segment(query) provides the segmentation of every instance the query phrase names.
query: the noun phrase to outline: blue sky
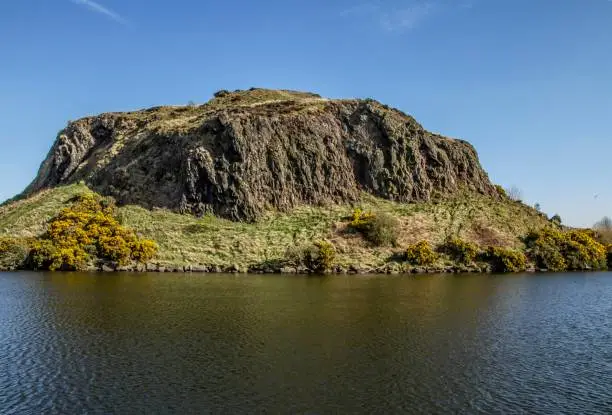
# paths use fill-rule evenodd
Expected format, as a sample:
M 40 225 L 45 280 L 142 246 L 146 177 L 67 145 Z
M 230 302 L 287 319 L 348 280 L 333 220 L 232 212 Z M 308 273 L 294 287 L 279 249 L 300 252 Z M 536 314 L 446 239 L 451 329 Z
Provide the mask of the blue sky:
M 34 176 L 57 133 L 70 120 L 101 112 L 137 109 L 156 105 L 206 101 L 218 89 L 245 89 L 253 86 L 314 91 L 328 97 L 371 97 L 410 113 L 429 130 L 470 141 L 478 151 L 483 165 L 495 183 L 518 186 L 529 203 L 540 203 L 545 213 L 559 213 L 567 224 L 585 226 L 612 212 L 612 0 L 396 0 L 376 1 L 286 0 L 262 1 L 232 0 L 216 1 L 192 0 L 17 0 L 0 2 L 0 200 L 20 192 Z

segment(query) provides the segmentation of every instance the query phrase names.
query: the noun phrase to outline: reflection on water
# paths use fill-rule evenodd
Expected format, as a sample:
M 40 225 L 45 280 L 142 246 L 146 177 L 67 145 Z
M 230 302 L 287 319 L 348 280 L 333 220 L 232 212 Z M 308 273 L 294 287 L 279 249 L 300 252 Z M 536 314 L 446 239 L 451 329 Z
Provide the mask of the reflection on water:
M 133 275 L 0 273 L 0 413 L 117 413 L 204 412 L 249 413 L 264 411 L 276 413 L 461 413 L 527 412 L 532 413 L 612 413 L 612 274 L 562 274 L 542 276 L 341 277 L 313 278 L 268 276 L 188 275 L 147 274 Z

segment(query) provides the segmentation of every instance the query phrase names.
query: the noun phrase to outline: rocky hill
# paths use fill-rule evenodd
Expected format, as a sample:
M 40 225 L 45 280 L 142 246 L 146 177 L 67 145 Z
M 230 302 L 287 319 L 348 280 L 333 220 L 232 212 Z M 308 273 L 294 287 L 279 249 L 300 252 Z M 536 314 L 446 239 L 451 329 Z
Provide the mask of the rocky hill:
M 219 93 L 208 104 L 182 107 L 159 107 L 130 113 L 109 113 L 72 122 L 59 134 L 37 176 L 22 196 L 27 197 L 44 189 L 81 182 L 100 194 L 113 196 L 119 204 L 131 204 L 149 208 L 157 207 L 198 216 L 208 213 L 236 221 L 256 221 L 272 210 L 283 212 L 300 205 L 348 204 L 357 201 L 363 193 L 396 202 L 422 202 L 447 199 L 464 191 L 497 198 L 497 193 L 480 164 L 475 150 L 469 143 L 430 133 L 410 116 L 372 100 L 327 100 L 314 94 L 260 89 Z

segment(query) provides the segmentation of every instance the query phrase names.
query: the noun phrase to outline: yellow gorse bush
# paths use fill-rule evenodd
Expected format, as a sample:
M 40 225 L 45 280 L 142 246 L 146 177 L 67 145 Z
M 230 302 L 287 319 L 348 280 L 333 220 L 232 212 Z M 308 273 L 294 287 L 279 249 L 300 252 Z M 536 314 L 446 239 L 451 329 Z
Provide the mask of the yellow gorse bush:
M 314 272 L 323 272 L 333 268 L 336 252 L 334 245 L 330 241 L 320 240 L 304 246 L 295 246 L 288 248 L 284 259 L 286 264 L 294 266 L 303 266 Z
M 64 209 L 54 218 L 50 221 L 47 233 L 41 238 L 33 243 L 31 256 L 33 264 L 36 268 L 55 270 L 59 269 L 76 270 L 83 269 L 93 259 L 101 259 L 114 262 L 120 265 L 126 265 L 132 261 L 146 262 L 153 258 L 157 251 L 157 245 L 152 241 L 140 239 L 132 230 L 122 226 L 114 216 L 114 205 L 92 193 L 79 196 L 73 206 Z
M 351 221 L 349 224 L 349 228 L 362 234 L 364 238 L 375 246 L 395 245 L 398 238 L 400 224 L 396 218 L 388 214 L 380 212 L 376 214 L 370 212 L 366 212 L 360 209 L 355 209 L 351 217 Z
M 309 268 L 315 271 L 325 271 L 331 268 L 335 259 L 336 253 L 334 245 L 327 241 L 323 240 L 314 242 L 313 245 L 314 249 L 311 249 L 306 256 L 307 263 L 309 264 Z
M 525 254 L 522 252 L 500 247 L 489 247 L 486 253 L 486 257 L 490 261 L 494 272 L 520 272 L 525 270 L 527 260 Z
M 16 270 L 24 267 L 29 253 L 29 243 L 26 239 L 7 236 L 0 236 L 0 269 L 7 270 Z
M 592 268 L 598 269 L 606 267 L 607 257 L 607 250 L 604 245 L 596 241 L 594 233 L 588 230 L 579 230 L 563 231 L 550 227 L 531 232 L 525 239 L 529 254 L 539 267 L 546 268 L 552 271 L 574 270 Z
M 349 226 L 353 227 L 353 228 L 357 229 L 371 221 L 375 216 L 372 212 L 367 212 L 357 207 L 353 212 L 351 216 L 351 221 Z
M 406 261 L 414 265 L 426 266 L 434 264 L 438 257 L 437 253 L 432 248 L 428 241 L 422 241 L 415 244 L 408 246 L 406 250 L 405 255 Z
M 448 240 L 441 246 L 441 250 L 447 254 L 456 261 L 465 264 L 469 264 L 473 262 L 476 258 L 479 252 L 479 248 L 476 244 L 457 238 L 453 238 Z

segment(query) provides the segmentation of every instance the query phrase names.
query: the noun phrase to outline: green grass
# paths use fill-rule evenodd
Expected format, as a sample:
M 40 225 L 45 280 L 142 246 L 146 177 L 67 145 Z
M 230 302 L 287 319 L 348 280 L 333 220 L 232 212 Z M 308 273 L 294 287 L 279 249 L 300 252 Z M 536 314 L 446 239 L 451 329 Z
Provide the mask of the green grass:
M 212 107 L 231 107 L 239 105 L 243 106 L 260 104 L 275 101 L 293 101 L 317 99 L 322 98 L 318 95 L 313 93 L 285 90 L 275 90 L 260 88 L 253 88 L 255 89 L 230 92 L 224 96 L 216 97 L 206 104 Z
M 426 239 L 435 245 L 441 243 L 448 234 L 485 245 L 492 244 L 509 247 L 520 246 L 519 237 L 546 224 L 546 218 L 531 208 L 516 202 L 495 200 L 481 196 L 465 196 L 439 203 L 402 204 L 380 199 L 364 194 L 360 203 L 354 206 L 300 207 L 286 213 L 271 212 L 262 220 L 254 224 L 233 222 L 212 216 L 197 218 L 160 209 L 151 211 L 137 206 L 127 206 L 117 209 L 121 224 L 131 227 L 144 237 L 155 240 L 160 246 L 157 262 L 175 265 L 238 265 L 242 267 L 282 258 L 289 246 L 304 245 L 316 240 L 325 239 L 332 241 L 338 251 L 336 262 L 345 266 L 375 267 L 386 263 L 391 256 L 410 244 Z M 35 236 L 43 233 L 49 220 L 76 195 L 89 190 L 83 185 L 71 185 L 44 191 L 27 199 L 0 206 L 0 235 Z M 401 229 L 397 247 L 373 248 L 359 235 L 347 232 L 348 217 L 356 206 L 375 212 L 385 212 L 399 219 Z
M 26 199 L 6 203 L 0 207 L 0 235 L 10 235 L 26 237 L 35 236 L 39 235 L 45 231 L 47 222 L 58 213 L 60 209 L 68 205 L 70 200 L 79 194 L 90 190 L 85 186 L 77 184 L 49 190 L 45 190 Z

